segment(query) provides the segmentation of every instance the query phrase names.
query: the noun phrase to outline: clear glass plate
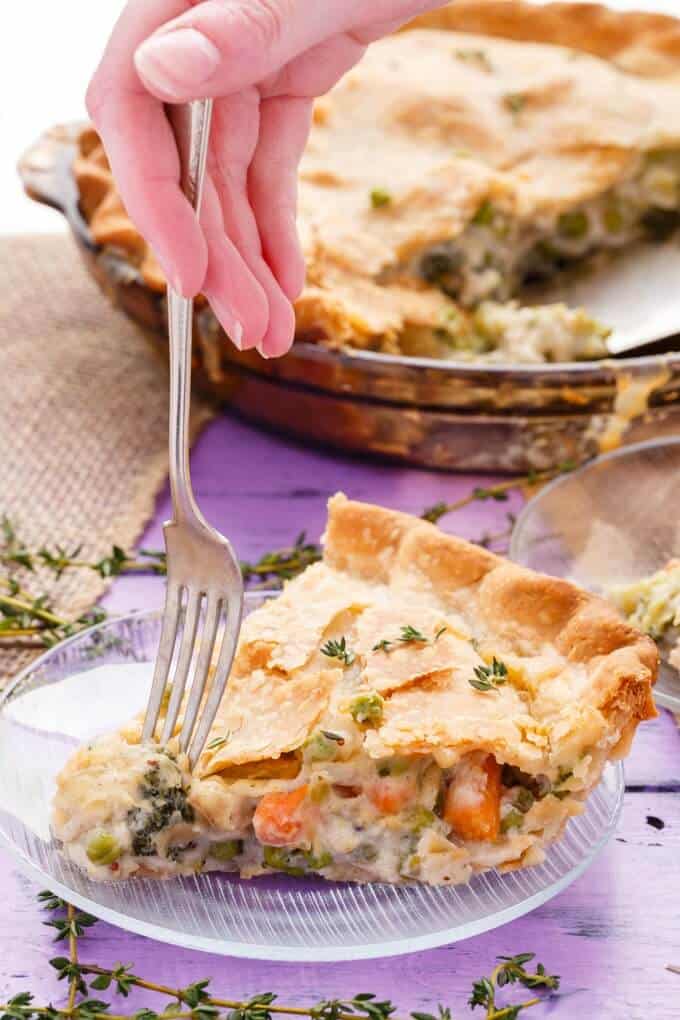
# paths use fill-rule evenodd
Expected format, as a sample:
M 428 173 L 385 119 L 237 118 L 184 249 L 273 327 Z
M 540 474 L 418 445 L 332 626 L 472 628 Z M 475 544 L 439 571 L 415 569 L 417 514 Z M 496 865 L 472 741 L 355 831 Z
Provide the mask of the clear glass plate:
M 510 557 L 517 562 L 538 571 L 569 579 L 602 595 L 610 585 L 635 581 L 658 570 L 672 557 L 680 554 L 680 439 L 676 439 L 656 440 L 623 449 L 596 459 L 583 468 L 553 481 L 528 503 L 517 520 L 510 543 Z M 680 712 L 680 673 L 663 662 L 654 695 L 658 703 Z
M 614 832 L 624 795 L 622 766 L 608 766 L 600 786 L 591 794 L 584 815 L 570 821 L 561 840 L 550 849 L 543 865 L 502 875 L 494 872 L 475 877 L 467 886 L 451 887 L 364 885 L 297 879 L 284 876 L 243 881 L 233 876 L 212 873 L 184 879 L 95 883 L 63 859 L 49 834 L 49 813 L 56 772 L 80 741 L 116 726 L 144 703 L 160 629 L 160 614 L 144 612 L 107 622 L 50 650 L 18 677 L 0 700 L 0 844 L 8 848 L 21 867 L 47 887 L 82 908 L 125 929 L 186 947 L 234 956 L 276 960 L 343 960 L 398 955 L 457 941 L 498 926 L 532 910 L 567 887 L 586 869 Z M 84 676 L 85 671 L 125 663 L 114 686 L 104 672 Z M 251 610 L 262 598 L 248 596 Z

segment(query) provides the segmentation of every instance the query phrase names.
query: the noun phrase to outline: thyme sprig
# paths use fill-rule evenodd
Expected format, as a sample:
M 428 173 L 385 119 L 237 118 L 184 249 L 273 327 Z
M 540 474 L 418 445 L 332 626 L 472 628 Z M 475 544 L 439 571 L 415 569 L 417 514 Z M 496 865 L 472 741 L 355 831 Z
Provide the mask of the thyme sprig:
M 512 956 L 498 956 L 500 963 L 496 966 L 489 977 L 483 977 L 474 983 L 469 1005 L 474 1010 L 478 1005 L 486 1008 L 486 1020 L 516 1020 L 520 1013 L 527 1009 L 540 1004 L 543 1000 L 537 996 L 518 1004 L 501 1006 L 496 1003 L 497 990 L 511 984 L 517 983 L 530 990 L 540 989 L 550 991 L 558 991 L 560 980 L 559 975 L 548 975 L 542 963 L 537 964 L 536 972 L 528 972 L 525 966 L 535 958 L 535 953 L 523 953 Z
M 498 686 L 506 682 L 508 674 L 507 666 L 501 661 L 494 656 L 490 666 L 478 666 L 474 667 L 472 676 L 468 677 L 468 681 L 472 687 L 481 692 L 485 692 L 497 690 Z
M 431 640 L 418 629 L 409 624 L 401 627 L 400 636 L 395 639 L 381 639 L 372 647 L 372 651 L 382 651 L 388 654 L 399 643 L 407 644 L 412 643 L 425 644 L 436 643 L 439 639 L 448 629 L 446 625 L 440 627 L 435 633 Z
M 41 905 L 51 913 L 60 915 L 43 922 L 57 931 L 56 941 L 68 940 L 68 955 L 59 955 L 49 961 L 59 981 L 67 982 L 68 994 L 65 1006 L 37 1005 L 32 992 L 20 991 L 0 1005 L 0 1020 L 183 1020 L 273 1020 L 276 1014 L 305 1017 L 315 1020 L 395 1020 L 396 1006 L 391 1000 L 379 1000 L 373 993 L 363 992 L 347 998 L 325 999 L 307 1007 L 281 1004 L 273 992 L 264 992 L 241 1001 L 212 995 L 209 978 L 196 981 L 184 987 L 173 987 L 147 979 L 133 972 L 132 965 L 118 962 L 111 967 L 81 961 L 79 951 L 79 941 L 97 921 L 93 916 L 78 910 L 48 890 L 37 895 Z M 487 1009 L 486 1020 L 514 1020 L 520 1012 L 544 1001 L 537 996 L 516 1006 L 501 1007 L 495 1003 L 496 991 L 508 984 L 518 983 L 529 989 L 558 990 L 560 978 L 547 974 L 541 963 L 532 974 L 525 967 L 535 956 L 530 952 L 511 957 L 499 957 L 499 963 L 488 978 L 484 977 L 474 983 L 469 1004 L 472 1009 L 479 1005 Z M 167 1000 L 158 1011 L 147 1007 L 123 1013 L 113 1013 L 109 1002 L 91 994 L 112 991 L 127 999 L 135 988 L 156 994 Z M 416 1011 L 409 1014 L 411 1020 L 452 1020 L 451 1008 L 439 1004 L 435 1013 Z
M 346 640 L 344 636 L 339 639 L 329 639 L 321 648 L 321 653 L 327 657 L 339 659 L 347 667 L 351 666 L 355 660 L 355 653 L 348 648 Z
M 510 492 L 516 489 L 521 490 L 548 482 L 562 474 L 571 472 L 578 465 L 573 461 L 567 460 L 559 464 L 555 469 L 542 471 L 532 471 L 521 477 L 509 479 L 488 487 L 476 487 L 467 495 L 458 500 L 451 503 L 440 501 L 425 509 L 420 516 L 424 519 L 432 523 L 438 523 L 443 516 L 461 509 L 477 501 L 485 502 L 490 500 L 504 502 L 508 500 Z

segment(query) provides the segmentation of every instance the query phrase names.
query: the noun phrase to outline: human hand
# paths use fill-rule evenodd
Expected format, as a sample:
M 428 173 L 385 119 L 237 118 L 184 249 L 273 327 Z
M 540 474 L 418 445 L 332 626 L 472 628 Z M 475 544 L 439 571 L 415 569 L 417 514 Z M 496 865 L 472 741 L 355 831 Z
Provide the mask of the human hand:
M 303 285 L 305 269 L 295 226 L 297 167 L 308 136 L 313 99 L 329 90 L 360 58 L 368 44 L 422 11 L 443 4 L 442 0 L 233 0 L 128 0 L 88 89 L 86 106 L 106 148 L 116 182 L 128 213 L 151 246 L 172 286 L 187 297 L 203 291 L 230 338 L 241 349 L 256 347 L 267 358 L 287 352 L 294 338 L 293 304 Z M 179 158 L 163 104 L 215 97 L 204 197 L 199 221 L 179 188 Z

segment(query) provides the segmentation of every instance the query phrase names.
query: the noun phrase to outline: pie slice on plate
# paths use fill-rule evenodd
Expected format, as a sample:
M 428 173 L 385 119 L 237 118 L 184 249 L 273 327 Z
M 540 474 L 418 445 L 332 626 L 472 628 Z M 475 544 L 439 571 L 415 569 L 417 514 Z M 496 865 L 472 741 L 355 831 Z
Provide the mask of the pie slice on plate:
M 655 643 L 625 622 L 607 602 L 564 581 L 531 572 L 408 515 L 334 496 L 330 503 L 324 557 L 246 619 L 229 684 L 209 740 L 193 774 L 173 741 L 166 747 L 140 741 L 140 722 L 79 749 L 58 778 L 52 827 L 67 856 L 97 879 L 185 874 L 203 870 L 234 870 L 245 878 L 275 872 L 366 882 L 461 883 L 480 870 L 526 867 L 538 862 L 598 781 L 606 761 L 626 754 L 639 721 L 655 715 L 651 691 L 658 663 Z
M 307 266 L 307 286 L 296 304 L 297 336 L 335 347 L 347 346 L 407 355 L 503 362 L 572 361 L 606 356 L 607 329 L 581 308 L 524 303 L 526 283 L 550 280 L 569 266 L 590 266 L 594 258 L 629 247 L 643 238 L 668 238 L 680 224 L 680 20 L 659 15 L 615 12 L 594 4 L 555 3 L 539 7 L 519 0 L 459 1 L 370 46 L 361 62 L 315 105 L 313 126 L 299 174 L 299 225 Z M 152 254 L 126 215 L 95 132 L 84 132 L 74 169 L 84 212 L 96 243 L 125 252 L 150 287 L 162 291 L 166 283 Z

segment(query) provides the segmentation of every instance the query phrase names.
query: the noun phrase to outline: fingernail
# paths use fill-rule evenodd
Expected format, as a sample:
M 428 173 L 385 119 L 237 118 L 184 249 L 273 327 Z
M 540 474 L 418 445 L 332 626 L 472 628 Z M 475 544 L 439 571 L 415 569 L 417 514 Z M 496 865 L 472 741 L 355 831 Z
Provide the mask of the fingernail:
M 243 348 L 243 328 L 241 323 L 234 319 L 233 324 L 228 331 L 229 338 L 237 349 L 242 352 Z
M 164 264 L 157 254 L 156 258 L 166 279 L 166 283 L 177 293 L 181 295 L 182 293 L 182 284 L 179 276 L 174 269 Z
M 230 309 L 226 307 L 212 297 L 208 296 L 209 301 L 213 311 L 231 342 L 240 351 L 244 351 L 243 340 L 244 333 L 242 323 L 234 317 Z
M 136 51 L 134 57 L 135 66 L 146 84 L 170 97 L 185 98 L 187 90 L 195 89 L 209 79 L 218 67 L 221 57 L 219 50 L 207 37 L 194 29 L 187 28 L 150 36 Z

